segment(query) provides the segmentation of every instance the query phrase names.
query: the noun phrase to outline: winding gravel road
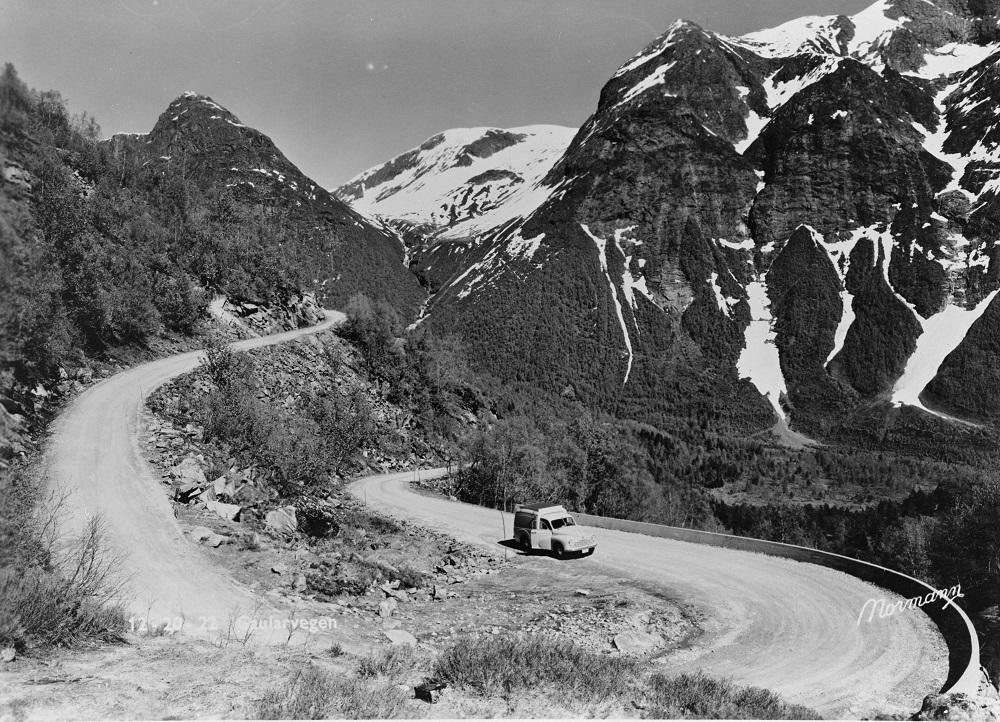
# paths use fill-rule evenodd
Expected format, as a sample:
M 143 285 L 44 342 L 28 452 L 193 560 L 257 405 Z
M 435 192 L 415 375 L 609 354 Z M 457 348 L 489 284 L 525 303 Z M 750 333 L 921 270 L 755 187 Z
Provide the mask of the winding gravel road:
M 121 575 L 127 586 L 129 609 L 137 616 L 147 617 L 155 623 L 183 617 L 185 634 L 209 636 L 226 629 L 231 616 L 255 616 L 270 609 L 218 568 L 182 534 L 157 471 L 151 468 L 139 448 L 141 414 L 145 398 L 158 386 L 196 367 L 204 353 L 193 351 L 136 366 L 100 382 L 84 391 L 57 420 L 46 454 L 46 472 L 50 490 L 66 498 L 63 531 L 68 537 L 79 533 L 93 515 L 101 518 L 109 549 L 122 556 Z M 326 310 L 326 319 L 318 325 L 233 343 L 234 350 L 246 350 L 283 342 L 330 328 L 343 320 L 343 314 Z
M 588 570 L 661 592 L 693 606 L 702 613 L 704 633 L 689 647 L 672 655 L 663 664 L 673 672 L 698 669 L 776 690 L 791 700 L 807 704 L 830 716 L 856 717 L 881 712 L 910 712 L 918 708 L 922 695 L 936 691 L 947 675 L 947 654 L 943 640 L 928 617 L 917 611 L 859 626 L 855 623 L 864 601 L 884 592 L 844 574 L 816 566 L 754 554 L 598 529 L 598 550 L 592 558 L 560 562 L 544 557 L 531 557 L 529 564 L 572 564 L 584 587 Z M 78 397 L 56 422 L 45 460 L 50 489 L 67 495 L 65 531 L 80 530 L 91 515 L 101 515 L 110 547 L 123 555 L 122 572 L 127 579 L 133 613 L 157 619 L 186 617 L 185 633 L 198 633 L 198 620 L 213 618 L 223 625 L 228 616 L 269 608 L 217 566 L 182 534 L 156 471 L 145 461 L 139 446 L 143 401 L 157 386 L 196 367 L 202 352 L 195 351 L 140 365 L 94 385 Z M 494 549 L 505 536 L 499 512 L 413 493 L 407 485 L 412 473 L 374 476 L 352 484 L 351 491 L 377 509 Z M 236 343 L 238 351 L 273 344 L 327 329 L 343 317 L 329 311 L 327 320 L 317 326 Z M 509 537 L 511 517 L 504 520 Z
M 679 672 L 702 669 L 711 674 L 775 690 L 787 699 L 813 707 L 826 716 L 854 718 L 885 712 L 911 713 L 919 709 L 924 695 L 937 692 L 947 675 L 947 648 L 934 623 L 921 611 L 857 624 L 860 610 L 868 598 L 896 597 L 853 577 L 823 567 L 752 553 L 601 529 L 591 529 L 599 542 L 593 557 L 563 561 L 533 555 L 526 563 L 541 565 L 572 564 L 580 576 L 573 584 L 586 587 L 587 570 L 620 579 L 623 585 L 640 584 L 697 607 L 704 615 L 704 633 L 689 646 L 665 660 L 666 671 Z M 349 491 L 376 509 L 466 541 L 496 549 L 498 541 L 510 537 L 513 516 L 493 510 L 416 493 L 409 488 L 412 471 L 362 479 L 352 484 Z

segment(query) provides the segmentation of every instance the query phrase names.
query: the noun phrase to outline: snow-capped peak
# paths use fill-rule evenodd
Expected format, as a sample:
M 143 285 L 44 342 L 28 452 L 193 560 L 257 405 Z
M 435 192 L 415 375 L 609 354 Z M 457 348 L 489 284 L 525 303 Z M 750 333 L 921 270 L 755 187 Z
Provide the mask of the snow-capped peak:
M 432 137 L 419 146 L 357 176 L 333 192 L 364 215 L 400 221 L 419 227 L 437 238 L 462 238 L 477 235 L 530 212 L 549 192 L 540 182 L 567 148 L 576 131 L 562 126 L 536 125 L 509 129 L 483 127 L 451 129 Z
M 845 22 L 837 16 L 806 16 L 791 20 L 777 27 L 753 32 L 733 40 L 764 57 L 773 58 L 783 58 L 806 52 L 840 54 L 840 40 Z
M 764 57 L 779 58 L 805 53 L 845 55 L 865 61 L 878 62 L 879 52 L 889 41 L 894 33 L 905 26 L 911 20 L 898 12 L 892 0 L 879 0 L 853 16 L 810 16 L 794 19 L 776 27 L 750 33 L 734 40 Z

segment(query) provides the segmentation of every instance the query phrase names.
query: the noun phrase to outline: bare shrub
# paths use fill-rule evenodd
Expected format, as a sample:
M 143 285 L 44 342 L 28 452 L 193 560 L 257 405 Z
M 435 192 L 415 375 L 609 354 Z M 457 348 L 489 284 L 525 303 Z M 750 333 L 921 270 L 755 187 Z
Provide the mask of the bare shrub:
M 77 537 L 64 538 L 59 535 L 57 522 L 65 508 L 65 498 L 56 497 L 32 511 L 29 499 L 2 514 L 4 543 L 14 545 L 5 552 L 0 570 L 0 645 L 24 649 L 30 646 L 70 646 L 85 640 L 122 641 L 126 626 L 125 612 L 120 604 L 123 580 L 116 574 L 121 565 L 121 557 L 110 552 L 105 541 L 102 522 L 99 517 L 91 518 Z

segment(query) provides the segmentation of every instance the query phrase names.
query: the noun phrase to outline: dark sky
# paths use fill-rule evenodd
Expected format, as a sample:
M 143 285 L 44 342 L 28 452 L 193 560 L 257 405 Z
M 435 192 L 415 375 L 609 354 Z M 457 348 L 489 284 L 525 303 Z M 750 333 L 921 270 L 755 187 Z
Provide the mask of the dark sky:
M 580 126 L 595 106 L 600 89 L 617 67 L 682 16 L 722 33 L 736 34 L 774 25 L 799 15 L 853 13 L 870 4 L 869 0 L 117 0 L 0 0 L 0 61 L 12 61 L 30 86 L 61 91 L 74 113 L 84 110 L 96 116 L 105 134 L 148 131 L 171 100 L 187 89 L 208 94 L 247 123 L 267 133 L 294 163 L 323 185 L 333 186 L 447 128 L 486 125 L 504 127 L 542 123 Z

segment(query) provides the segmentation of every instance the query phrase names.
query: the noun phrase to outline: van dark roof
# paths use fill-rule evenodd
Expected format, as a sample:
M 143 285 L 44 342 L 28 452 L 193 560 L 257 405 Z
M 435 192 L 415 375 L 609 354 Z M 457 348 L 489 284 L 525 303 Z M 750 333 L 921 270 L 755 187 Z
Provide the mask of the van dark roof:
M 536 503 L 520 504 L 518 505 L 518 509 L 538 512 L 545 509 L 549 509 L 559 507 L 559 504 L 547 502 L 534 502 Z

